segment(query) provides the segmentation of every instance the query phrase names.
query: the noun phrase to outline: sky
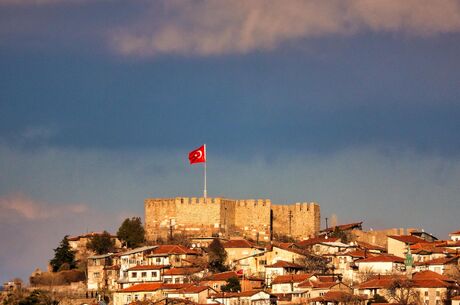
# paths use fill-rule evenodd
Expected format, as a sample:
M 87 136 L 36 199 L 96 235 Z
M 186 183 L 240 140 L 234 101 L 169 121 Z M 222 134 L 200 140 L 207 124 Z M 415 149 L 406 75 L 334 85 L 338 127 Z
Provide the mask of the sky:
M 336 215 L 338 224 L 363 220 L 365 229 L 417 227 L 446 240 L 448 233 L 460 229 L 460 0 L 438 0 L 372 1 L 368 0 L 296 1 L 212 1 L 0 0 L 0 245 L 0 283 L 18 276 L 26 280 L 35 267 L 44 269 L 63 236 L 105 230 L 115 233 L 125 217 L 143 216 L 143 200 L 150 197 L 201 196 L 203 187 L 203 166 L 188 164 L 187 153 L 202 144 L 207 143 L 208 196 L 215 197 L 271 199 L 273 203 L 316 202 L 320 203 L 322 219 Z

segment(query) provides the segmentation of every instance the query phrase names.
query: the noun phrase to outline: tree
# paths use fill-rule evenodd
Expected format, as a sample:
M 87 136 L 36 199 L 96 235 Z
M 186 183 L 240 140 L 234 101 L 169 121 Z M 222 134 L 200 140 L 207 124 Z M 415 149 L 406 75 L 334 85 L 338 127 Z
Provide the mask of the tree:
M 140 217 L 132 217 L 131 219 L 127 218 L 124 220 L 117 233 L 118 238 L 123 241 L 128 248 L 134 248 L 142 245 L 145 241 L 145 231 L 142 224 Z
M 372 298 L 368 300 L 367 305 L 369 305 L 373 303 L 388 303 L 387 299 L 383 296 L 377 293 L 372 297 Z
M 422 303 L 418 291 L 414 287 L 414 282 L 408 279 L 398 278 L 393 281 L 388 290 L 388 296 L 389 300 L 402 305 L 419 305 Z
M 95 253 L 99 255 L 107 253 L 113 251 L 115 244 L 115 242 L 107 231 L 105 231 L 101 234 L 93 235 L 87 245 L 87 248 L 94 251 Z
M 220 272 L 227 271 L 228 267 L 224 264 L 227 258 L 227 253 L 221 243 L 219 239 L 215 238 L 208 247 L 208 257 L 209 267 L 210 271 L 215 272 Z
M 54 250 L 55 254 L 53 259 L 50 260 L 50 264 L 54 272 L 60 271 L 61 267 L 69 269 L 74 269 L 76 266 L 75 257 L 75 253 L 70 247 L 68 239 L 68 234 L 61 241 L 59 246 Z
M 305 253 L 303 257 L 299 258 L 296 262 L 300 265 L 304 267 L 307 272 L 313 272 L 326 273 L 328 270 L 328 261 L 326 258 L 309 253 Z
M 41 290 L 34 290 L 28 296 L 23 299 L 19 301 L 18 305 L 56 305 L 59 303 L 58 301 L 53 299 L 49 294 Z
M 227 279 L 225 285 L 221 286 L 221 291 L 224 292 L 237 292 L 241 291 L 241 286 L 239 281 L 237 277 L 232 277 L 228 279 Z

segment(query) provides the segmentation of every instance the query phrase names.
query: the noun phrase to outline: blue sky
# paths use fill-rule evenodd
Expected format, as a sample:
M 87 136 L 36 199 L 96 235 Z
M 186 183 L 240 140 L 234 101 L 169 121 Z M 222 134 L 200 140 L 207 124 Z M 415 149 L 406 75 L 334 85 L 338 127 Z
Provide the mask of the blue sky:
M 337 214 L 338 222 L 363 221 L 366 228 L 419 227 L 443 238 L 459 227 L 460 136 L 460 2 L 445 0 L 434 6 L 428 1 L 292 1 L 288 7 L 280 1 L 214 2 L 134 1 L 127 4 L 121 1 L 0 0 L 0 224 L 2 248 L 0 252 L 0 281 L 17 276 L 26 278 L 35 267 L 44 267 L 62 236 L 106 229 L 114 233 L 125 216 L 143 216 L 143 199 L 152 196 L 200 196 L 202 187 L 202 167 L 187 165 L 187 152 L 204 143 L 208 146 L 208 195 L 241 198 L 269 198 L 276 203 L 316 201 L 321 205 L 322 218 Z

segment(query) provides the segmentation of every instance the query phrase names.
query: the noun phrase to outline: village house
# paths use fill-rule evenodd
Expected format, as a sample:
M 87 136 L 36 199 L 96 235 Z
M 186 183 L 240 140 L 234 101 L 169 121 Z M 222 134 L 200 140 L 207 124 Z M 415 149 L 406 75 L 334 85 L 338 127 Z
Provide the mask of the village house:
M 276 297 L 267 292 L 259 290 L 254 290 L 252 291 L 248 291 L 236 293 L 220 293 L 209 296 L 206 304 L 238 305 L 269 305 L 276 304 Z
M 388 253 L 399 257 L 405 257 L 407 250 L 409 246 L 418 243 L 424 243 L 428 242 L 421 238 L 411 235 L 389 235 L 387 241 L 387 247 Z
M 452 298 L 452 305 L 460 305 L 460 295 L 458 296 L 456 296 Z
M 181 267 L 190 266 L 197 257 L 201 256 L 200 252 L 194 249 L 190 249 L 181 245 L 157 245 L 151 252 L 147 257 L 148 264 L 153 265 L 170 265 L 174 267 Z
M 138 265 L 128 269 L 128 276 L 127 283 L 124 284 L 123 289 L 133 285 L 141 283 L 158 282 L 163 282 L 163 275 L 165 271 L 169 268 L 169 266 L 159 265 Z
M 227 281 L 231 278 L 239 278 L 239 275 L 234 271 L 229 271 L 225 272 L 212 274 L 204 278 L 200 281 L 200 285 L 205 285 L 210 287 L 216 291 L 220 292 L 222 286 L 227 284 Z
M 421 302 L 426 305 L 440 305 L 449 299 L 452 292 L 458 290 L 458 286 L 455 281 L 447 277 L 431 271 L 421 271 L 413 274 L 412 279 L 405 276 L 385 275 L 380 275 L 362 283 L 358 286 L 357 293 L 366 295 L 370 298 L 377 294 L 385 297 L 390 301 L 397 302 L 390 293 L 390 290 L 394 289 L 398 295 L 397 289 L 405 289 L 406 291 L 413 291 L 411 302 Z
M 191 286 L 189 287 L 183 288 L 175 291 L 167 292 L 166 295 L 168 298 L 183 299 L 191 301 L 198 304 L 206 304 L 208 297 L 212 294 L 218 293 L 211 288 L 207 286 Z
M 320 298 L 326 295 L 332 291 L 337 292 L 341 292 L 349 294 L 353 294 L 353 289 L 347 285 L 342 282 L 328 281 L 308 281 L 299 285 L 300 288 L 304 289 L 303 295 L 303 299 L 307 298 L 308 301 L 310 299 Z M 313 302 L 318 302 L 318 299 L 317 300 Z M 293 301 L 297 301 L 294 298 Z
M 229 278 L 237 278 L 239 281 L 241 287 L 241 291 L 250 291 L 260 289 L 262 289 L 264 284 L 264 279 L 252 276 L 248 276 L 241 273 L 238 273 L 234 271 L 229 271 L 225 272 L 212 274 L 204 278 L 200 281 L 200 285 L 206 285 L 212 288 L 216 291 L 220 292 L 223 285 L 227 285 Z
M 234 239 L 226 241 L 222 245 L 227 253 L 227 263 L 230 263 L 243 257 L 246 257 L 250 255 L 262 252 L 265 248 L 256 246 L 255 243 L 249 241 L 244 239 Z
M 331 264 L 335 273 L 341 274 L 343 281 L 351 283 L 357 282 L 358 278 L 358 266 L 354 263 L 358 260 L 377 255 L 366 250 L 357 249 L 353 249 L 342 252 L 338 253 L 331 257 Z
M 248 241 L 244 239 L 237 239 L 233 240 L 229 240 L 223 243 L 222 245 L 227 253 L 226 264 L 233 268 L 237 264 L 245 269 L 247 273 L 251 269 L 243 267 L 249 265 L 249 261 L 247 259 L 265 251 L 263 247 L 258 247 L 252 242 Z
M 272 280 L 271 284 L 272 294 L 296 294 L 301 295 L 304 291 L 304 289 L 298 289 L 299 284 L 313 278 L 314 274 L 311 273 L 307 274 L 292 274 L 282 275 L 278 276 Z M 316 277 L 314 279 L 318 280 Z
M 192 285 L 190 284 L 176 284 L 154 283 L 144 283 L 131 286 L 118 291 L 114 292 L 113 297 L 113 305 L 127 305 L 133 302 L 142 301 L 157 301 L 166 297 L 168 293 L 189 287 Z
M 354 262 L 358 268 L 359 276 L 365 276 L 369 274 L 389 274 L 400 273 L 405 271 L 404 259 L 403 258 L 388 254 L 389 255 L 377 255 L 359 259 Z
M 113 253 L 109 253 L 107 254 L 90 256 L 87 260 L 87 291 L 97 291 L 103 289 L 109 289 L 109 280 L 107 274 L 108 269 L 106 267 L 112 266 L 112 259 Z
M 148 263 L 147 256 L 152 253 L 152 251 L 158 246 L 144 246 L 127 251 L 123 253 L 118 254 L 119 260 L 118 258 L 120 268 L 119 271 L 119 276 L 118 283 L 120 284 L 120 288 L 122 289 L 130 286 L 128 270 L 133 267 L 140 265 L 147 265 Z
M 458 231 L 456 231 L 449 233 L 449 235 L 452 241 L 460 241 L 460 230 Z
M 444 274 L 453 272 L 459 265 L 459 256 L 452 256 L 450 257 L 446 257 L 436 258 L 428 261 L 417 263 L 415 265 L 415 271 L 423 271 L 427 270 L 435 272 L 440 274 Z
M 203 277 L 204 273 L 203 269 L 196 267 L 190 267 L 176 268 L 174 267 L 172 268 L 164 271 L 163 276 L 163 282 L 166 283 L 172 283 L 176 284 L 183 283 L 188 283 L 192 282 L 192 279 L 200 279 Z
M 267 264 L 268 257 L 270 251 L 262 251 L 264 252 L 259 252 L 239 259 L 235 259 L 230 267 L 237 270 L 241 271 L 245 275 L 250 275 L 258 277 L 265 277 L 265 267 Z
M 271 283 L 274 278 L 280 275 L 295 274 L 301 273 L 305 268 L 304 266 L 291 262 L 289 262 L 280 260 L 275 263 L 270 265 L 266 265 L 265 268 L 265 281 L 268 287 L 271 287 Z
M 328 242 L 340 242 L 340 238 L 324 236 L 320 236 L 318 237 L 310 238 L 293 244 L 292 247 L 299 249 L 306 250 L 313 252 L 314 250 L 313 248 L 317 245 L 321 243 Z M 318 253 L 320 248 L 318 248 L 317 247 Z
M 87 244 L 92 240 L 90 239 L 96 236 L 101 236 L 104 232 L 92 232 L 85 234 L 76 236 L 68 237 L 69 247 L 75 252 L 75 256 L 76 260 L 84 259 L 91 255 L 94 255 L 95 253 L 87 248 Z M 114 243 L 114 249 L 120 249 L 122 245 L 120 241 L 116 235 L 109 235 Z
M 349 304 L 362 305 L 366 304 L 367 299 L 363 296 L 355 295 L 352 293 L 347 292 L 338 290 L 338 291 L 331 290 L 321 296 L 313 298 L 307 299 L 306 302 L 311 305 L 345 305 Z M 382 303 L 378 305 L 383 305 Z

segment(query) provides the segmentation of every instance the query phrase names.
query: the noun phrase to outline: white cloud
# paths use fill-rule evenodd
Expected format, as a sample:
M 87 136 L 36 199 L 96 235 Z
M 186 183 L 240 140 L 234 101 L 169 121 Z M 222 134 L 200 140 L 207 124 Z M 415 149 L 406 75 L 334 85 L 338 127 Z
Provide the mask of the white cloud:
M 69 3 L 86 1 L 88 0 L 0 0 L 0 5 L 4 5 L 25 6 L 30 6 L 32 5 L 37 6 L 54 4 L 65 3 Z
M 44 202 L 34 200 L 22 194 L 14 194 L 0 197 L 0 213 L 1 217 L 7 217 L 10 221 L 16 217 L 19 219 L 24 218 L 28 220 L 39 220 L 60 217 L 70 214 L 82 214 L 88 211 L 87 205 L 83 204 L 68 204 L 54 205 Z
M 283 1 L 252 0 L 244 1 L 222 0 L 224 1 L 202 1 L 198 2 L 168 1 L 161 6 L 154 6 L 133 24 L 119 28 L 112 33 L 112 42 L 117 52 L 127 55 L 141 55 L 145 56 L 171 53 L 193 55 L 218 55 L 232 53 L 246 53 L 259 50 L 270 50 L 290 41 L 332 35 L 347 35 L 363 31 L 388 32 L 399 32 L 421 36 L 460 31 L 460 0 L 440 0 L 435 2 L 427 0 L 391 0 L 381 1 L 359 0 L 306 1 L 301 0 Z

